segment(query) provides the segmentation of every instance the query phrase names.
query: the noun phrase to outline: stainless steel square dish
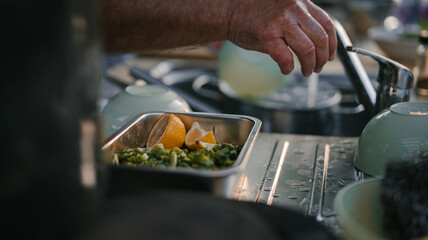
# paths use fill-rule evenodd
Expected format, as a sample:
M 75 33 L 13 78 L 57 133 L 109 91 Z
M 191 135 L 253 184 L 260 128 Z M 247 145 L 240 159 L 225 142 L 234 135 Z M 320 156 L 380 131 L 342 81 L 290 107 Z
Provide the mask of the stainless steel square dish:
M 224 196 L 233 188 L 233 183 L 243 171 L 250 154 L 254 146 L 255 140 L 261 128 L 261 121 L 253 117 L 240 115 L 203 113 L 178 113 L 172 112 L 183 121 L 187 131 L 194 121 L 198 121 L 203 129 L 214 129 L 215 138 L 217 142 L 226 142 L 231 144 L 243 146 L 241 151 L 233 166 L 227 168 L 215 170 L 209 170 L 175 167 L 177 168 L 161 167 L 139 167 L 118 165 L 114 165 L 109 162 L 110 178 L 109 190 L 111 194 L 120 194 L 149 189 L 182 189 L 209 192 L 215 195 Z M 141 114 L 134 118 L 106 140 L 102 148 L 103 152 L 107 154 L 106 160 L 110 160 L 111 154 L 115 151 L 129 148 L 144 147 L 147 141 L 149 133 L 154 125 L 166 112 L 150 112 Z

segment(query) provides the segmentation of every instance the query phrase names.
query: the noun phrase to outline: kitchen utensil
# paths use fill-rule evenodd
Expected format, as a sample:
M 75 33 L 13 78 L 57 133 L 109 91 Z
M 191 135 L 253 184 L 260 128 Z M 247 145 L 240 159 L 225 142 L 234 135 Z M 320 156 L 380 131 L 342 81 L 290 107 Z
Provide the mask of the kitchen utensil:
M 163 86 L 150 84 L 142 86 L 135 85 L 131 85 L 125 88 L 126 89 L 109 100 L 102 112 L 104 119 L 104 121 L 106 136 L 109 136 L 115 132 L 126 123 L 136 116 L 144 112 L 161 111 L 192 112 L 186 101 L 174 92 Z
M 327 134 L 332 131 L 334 124 L 333 113 L 338 106 L 341 99 L 341 95 L 339 91 L 326 83 L 319 83 L 316 75 L 313 75 L 311 78 L 291 80 L 283 89 L 275 94 L 273 94 L 268 97 L 254 100 L 241 98 L 233 93 L 236 93 L 221 82 L 219 86 L 222 92 L 228 96 L 237 99 L 245 103 L 247 108 L 252 108 L 251 112 L 256 116 L 267 122 L 267 118 L 271 118 L 270 122 L 274 119 L 282 124 L 275 124 L 275 128 L 269 129 L 273 132 L 292 132 L 306 134 L 310 132 L 314 134 Z
M 219 196 L 227 195 L 231 189 L 227 188 L 233 185 L 228 183 L 235 181 L 245 166 L 253 147 L 256 138 L 261 126 L 261 121 L 253 117 L 238 115 L 203 113 L 177 113 L 173 113 L 182 120 L 187 130 L 190 128 L 194 121 L 198 121 L 203 129 L 213 129 L 214 135 L 217 142 L 225 142 L 236 145 L 241 145 L 242 149 L 237 159 L 232 167 L 216 170 L 210 170 L 187 168 L 136 167 L 119 165 L 110 165 L 111 175 L 111 182 L 110 186 L 112 192 L 131 192 L 139 189 L 156 188 L 165 188 L 195 190 L 207 192 Z M 110 154 L 115 151 L 129 148 L 144 147 L 150 132 L 156 121 L 166 113 L 162 112 L 151 112 L 141 114 L 129 122 L 111 136 L 105 140 L 105 144 L 102 148 L 105 153 Z
M 300 73 L 290 75 L 287 83 L 281 90 L 266 97 L 257 99 L 251 99 L 242 97 L 231 90 L 228 84 L 218 80 L 215 76 L 209 75 L 203 75 L 193 81 L 193 87 L 196 93 L 204 92 L 204 96 L 212 97 L 219 100 L 218 93 L 207 88 L 208 83 L 220 89 L 223 94 L 229 98 L 237 101 L 236 106 L 238 107 L 237 111 L 242 114 L 256 116 L 264 122 L 262 131 L 274 132 L 304 134 L 327 135 L 333 135 L 335 130 L 339 128 L 338 124 L 341 124 L 341 117 L 352 116 L 361 120 L 355 123 L 353 129 L 359 129 L 358 135 L 368 121 L 365 116 L 360 119 L 363 109 L 361 105 L 357 104 L 350 104 L 356 101 L 352 98 L 350 99 L 342 98 L 341 92 L 326 81 L 319 80 L 317 74 L 313 74 L 310 78 L 304 78 Z M 346 105 L 341 106 L 342 102 Z
M 372 176 L 383 176 L 386 170 L 386 166 L 389 162 L 410 160 L 421 157 L 420 155 L 428 150 L 428 103 L 424 102 L 405 102 L 395 104 L 381 112 L 369 121 L 361 134 L 354 160 L 354 166 L 361 171 Z
M 334 204 L 335 210 L 336 210 L 339 222 L 342 228 L 342 235 L 345 240 L 382 240 L 387 239 L 383 230 L 383 224 L 380 198 L 381 190 L 381 179 L 372 179 L 362 182 L 358 182 L 347 186 L 340 190 L 335 199 Z

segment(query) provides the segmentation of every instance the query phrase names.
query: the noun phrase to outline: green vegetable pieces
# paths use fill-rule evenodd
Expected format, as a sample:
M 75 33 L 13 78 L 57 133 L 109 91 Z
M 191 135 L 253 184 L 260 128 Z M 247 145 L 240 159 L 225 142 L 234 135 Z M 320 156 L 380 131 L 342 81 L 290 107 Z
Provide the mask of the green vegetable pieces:
M 196 151 L 192 151 L 186 148 L 182 149 L 178 148 L 164 149 L 162 144 L 159 144 L 152 149 L 142 148 L 129 149 L 118 151 L 114 154 L 113 161 L 114 164 L 122 165 L 141 166 L 181 167 L 188 167 L 200 169 L 218 169 L 232 166 L 235 162 L 242 148 L 241 146 L 237 146 L 227 143 L 220 143 L 222 144 L 217 144 L 211 149 L 201 149 Z

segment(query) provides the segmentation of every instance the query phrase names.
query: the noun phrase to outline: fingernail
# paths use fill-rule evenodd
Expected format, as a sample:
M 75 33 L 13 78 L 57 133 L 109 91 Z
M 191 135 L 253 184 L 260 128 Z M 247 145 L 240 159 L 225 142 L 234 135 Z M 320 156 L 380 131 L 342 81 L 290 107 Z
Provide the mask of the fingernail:
M 322 66 L 320 67 L 316 67 L 314 71 L 314 72 L 319 73 L 322 71 L 323 67 Z
M 311 70 L 304 73 L 302 74 L 306 77 L 309 77 L 314 71 L 314 69 L 311 69 Z
M 289 73 L 294 69 L 294 65 L 295 64 L 291 63 L 286 66 L 286 67 L 289 72 Z
M 331 54 L 329 58 L 329 61 L 333 61 L 335 58 L 335 53 L 333 54 Z
M 283 74 L 287 74 L 291 73 L 294 67 L 294 64 L 290 63 L 292 64 L 287 64 L 282 71 Z

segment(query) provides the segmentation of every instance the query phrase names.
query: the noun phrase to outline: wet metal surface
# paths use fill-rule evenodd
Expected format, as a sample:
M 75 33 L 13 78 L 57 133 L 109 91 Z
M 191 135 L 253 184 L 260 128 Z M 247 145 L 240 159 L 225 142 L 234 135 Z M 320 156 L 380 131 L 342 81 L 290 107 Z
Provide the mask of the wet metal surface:
M 334 199 L 338 191 L 345 186 L 355 181 L 355 172 L 352 162 L 357 145 L 358 137 L 330 137 L 307 135 L 260 133 L 256 141 L 254 148 L 246 166 L 245 172 L 240 177 L 235 188 L 230 197 L 238 200 L 259 202 L 272 205 L 295 209 L 306 215 L 312 216 L 335 232 L 339 232 L 333 205 Z

